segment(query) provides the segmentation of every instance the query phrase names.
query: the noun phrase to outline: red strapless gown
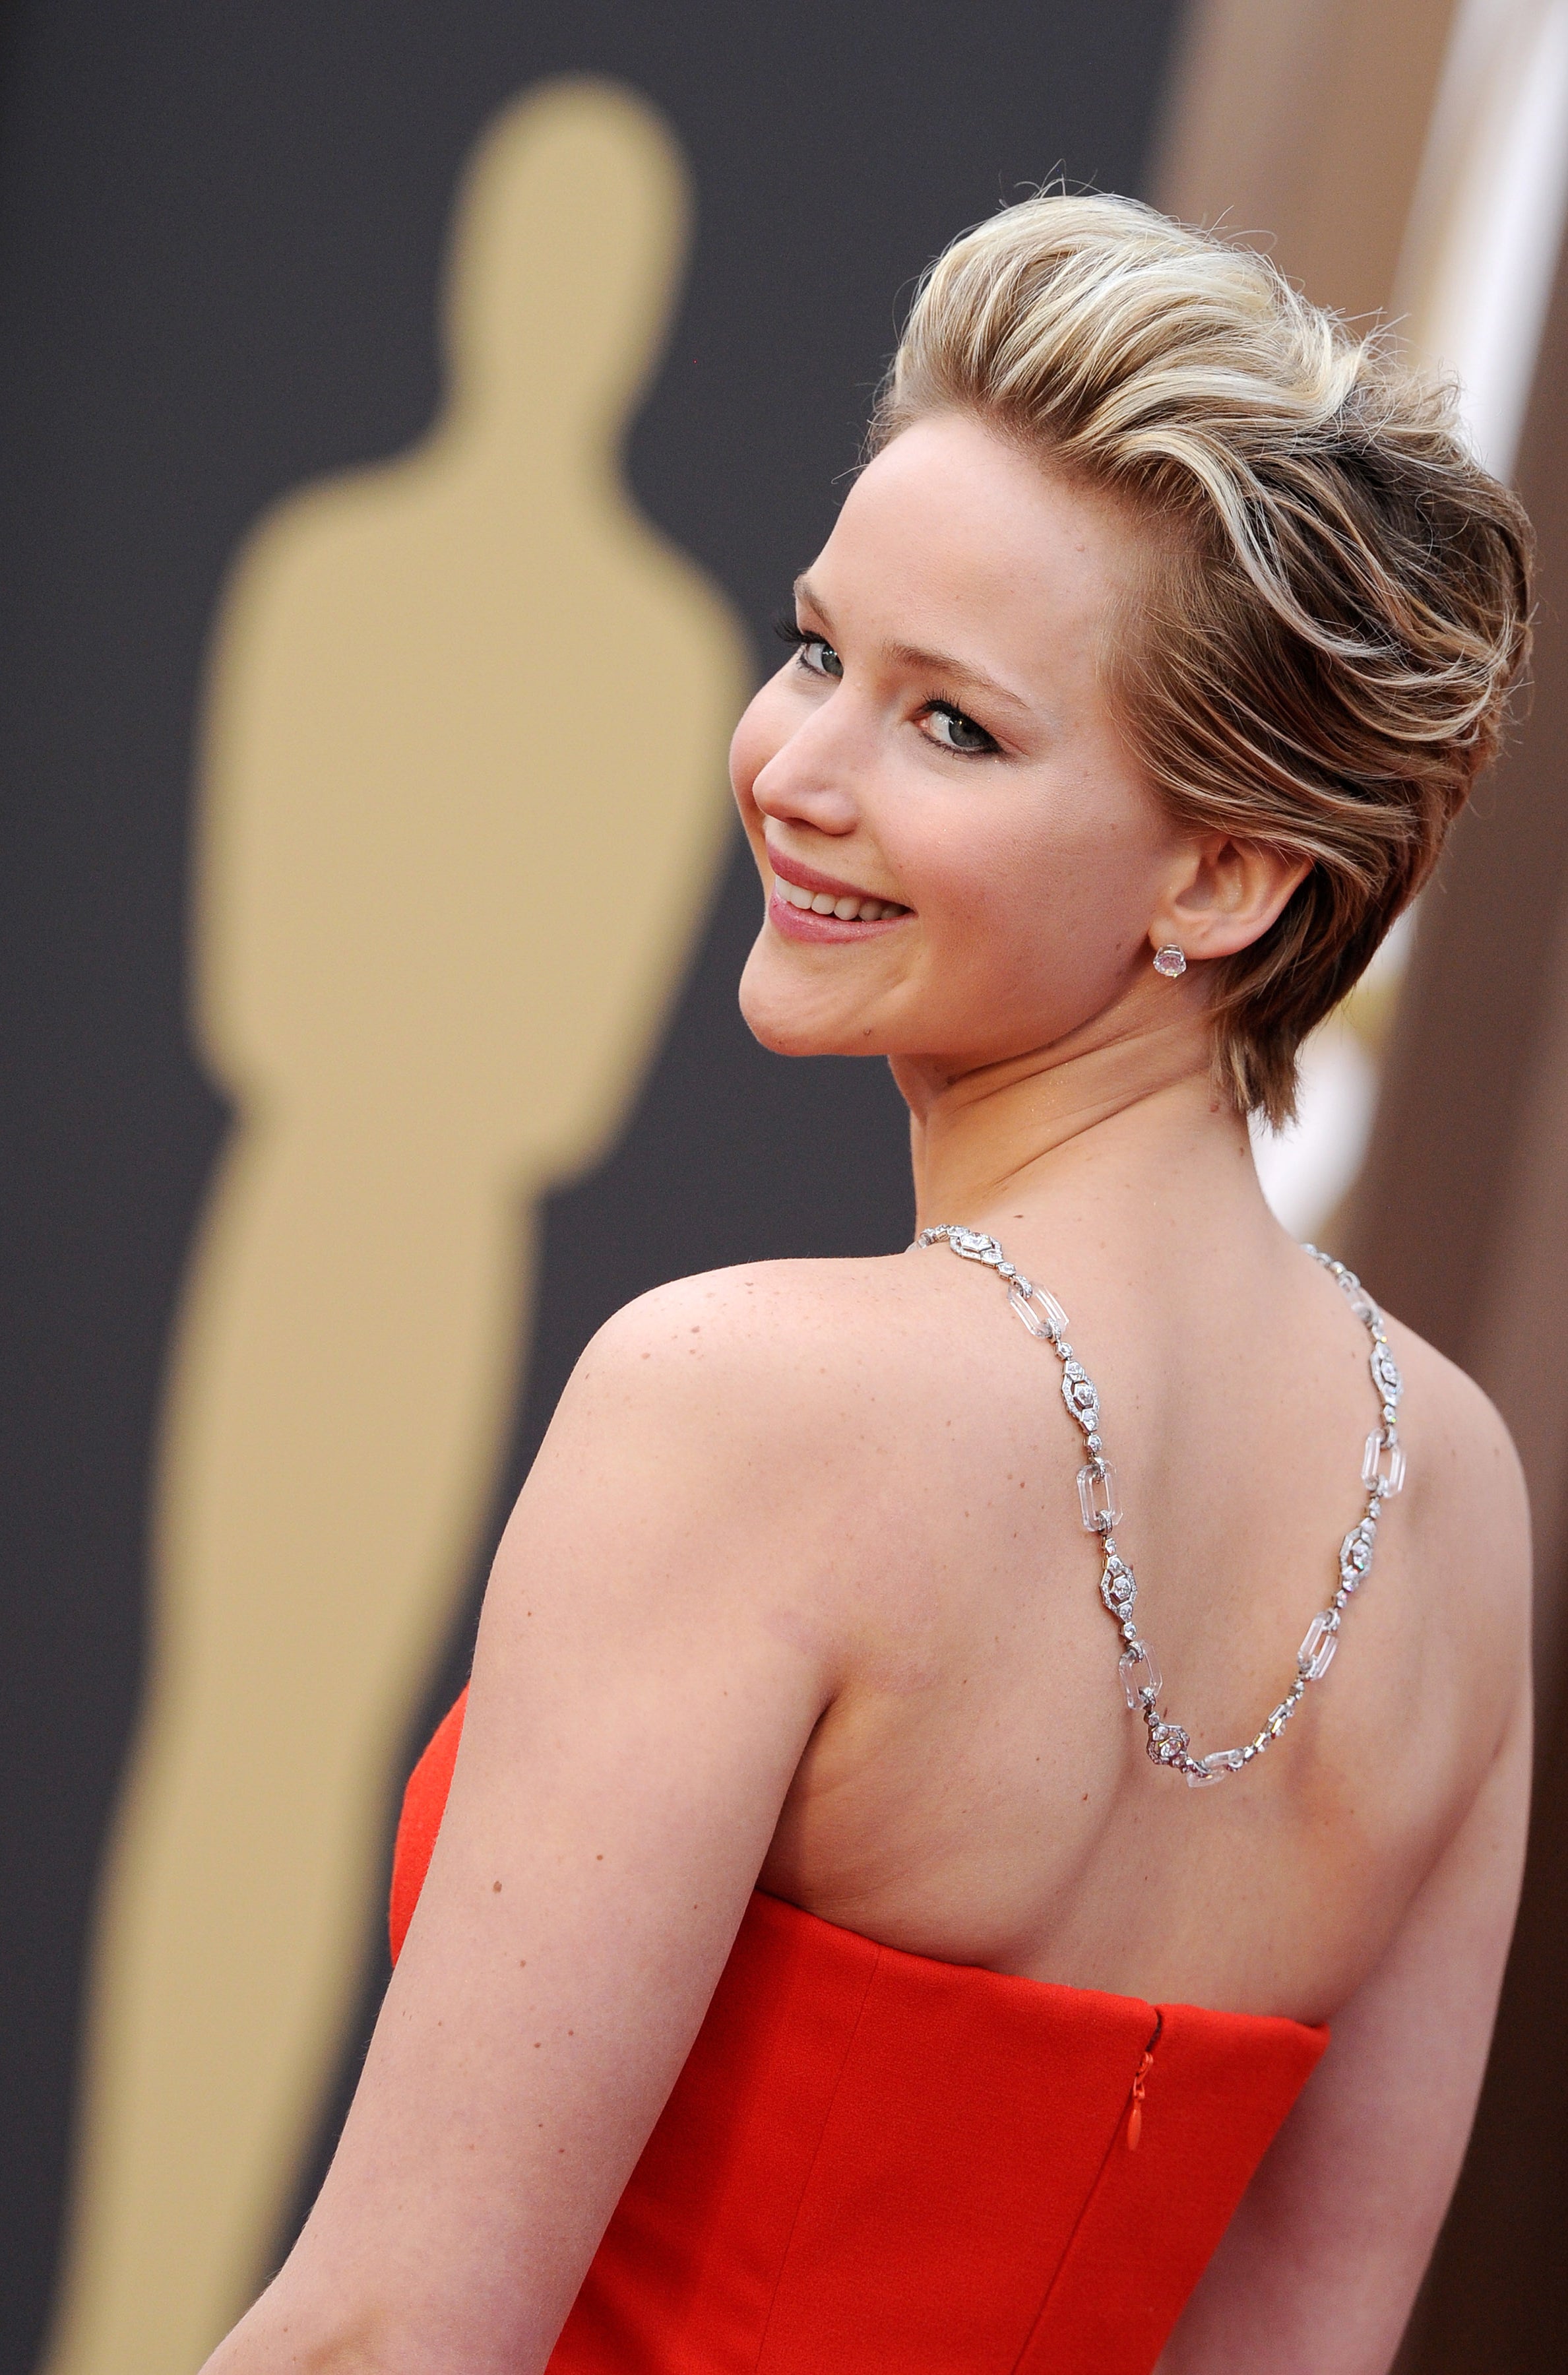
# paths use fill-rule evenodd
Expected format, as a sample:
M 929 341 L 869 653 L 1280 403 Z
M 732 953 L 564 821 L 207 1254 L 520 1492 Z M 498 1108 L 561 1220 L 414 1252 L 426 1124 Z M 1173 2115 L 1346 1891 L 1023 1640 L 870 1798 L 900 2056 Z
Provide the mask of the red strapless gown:
M 1326 2043 L 1326 2031 L 1290 2021 L 1149 2003 L 941 1963 L 879 1945 L 759 1892 L 753 1897 L 690 2054 L 615 2212 L 550 2360 L 550 2375 L 1148 2375 L 1262 2155 Z M 458 1701 L 410 1778 L 398 1833 L 390 1910 L 395 1957 L 421 1888 L 450 1784 L 464 1710 Z M 1141 2120 L 1130 2118 L 1141 2073 Z

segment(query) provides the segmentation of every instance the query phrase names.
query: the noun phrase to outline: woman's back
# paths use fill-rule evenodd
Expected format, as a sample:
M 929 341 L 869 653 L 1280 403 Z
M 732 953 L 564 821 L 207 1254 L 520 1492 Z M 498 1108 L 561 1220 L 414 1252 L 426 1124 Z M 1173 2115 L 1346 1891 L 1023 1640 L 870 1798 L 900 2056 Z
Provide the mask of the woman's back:
M 1324 2042 L 1305 2023 L 1345 2013 L 1338 2094 L 1302 2104 L 1225 2242 L 1244 2255 L 1274 2187 L 1299 2242 L 1312 2227 L 1302 2169 L 1354 2098 L 1373 2184 L 1354 2214 L 1375 2231 L 1380 2187 L 1444 2104 L 1444 2053 L 1464 2060 L 1463 2015 L 1435 1971 L 1393 1995 L 1397 2050 L 1366 2068 L 1366 1983 L 1490 1797 L 1515 1791 L 1517 1484 L 1496 1418 L 1462 1377 L 1399 1331 L 1410 1484 L 1382 1511 L 1375 1567 L 1348 1611 L 1344 1659 L 1245 1775 L 1197 1792 L 1150 1763 L 1115 1674 L 1120 1638 L 1099 1598 L 1099 1548 L 1078 1521 L 1079 1439 L 1049 1348 L 1017 1326 L 995 1273 L 935 1247 L 883 1261 L 776 1264 L 684 1280 L 619 1314 L 579 1366 L 533 1517 L 534 1660 L 554 1668 L 564 1610 L 549 1581 L 550 1482 L 572 1495 L 572 1444 L 619 1431 L 642 1530 L 677 1547 L 681 1587 L 725 1630 L 737 1584 L 759 1630 L 833 1671 L 833 1696 L 796 1767 L 754 1898 L 691 2054 L 619 2203 L 551 2361 L 552 2373 L 796 2368 L 1146 2370 Z M 1362 1447 L 1378 1416 L 1364 1330 L 1330 1279 L 1273 1226 L 1250 1179 L 1213 1179 L 1197 1240 L 1108 1215 L 1118 1270 L 1040 1258 L 1045 1237 L 1083 1235 L 1068 1159 L 1011 1248 L 1075 1310 L 1074 1344 L 1098 1382 L 1121 1502 L 1161 1515 L 1117 1537 L 1144 1567 L 1138 1614 L 1167 1657 L 1199 1748 L 1248 1737 L 1283 1692 L 1300 1635 L 1338 1580 L 1338 1541 L 1362 1514 Z M 421 1886 L 458 1741 L 455 1715 L 414 1780 L 400 1843 L 394 1939 L 400 1944 Z M 1139 1247 L 1169 1271 L 1162 1299 L 1137 1276 Z M 1400 2051 L 1421 2085 L 1379 2092 Z
M 996 1276 L 937 1247 L 879 1262 L 777 1265 L 682 1282 L 616 1322 L 713 1369 L 713 1399 L 756 1436 L 737 1482 L 767 1542 L 782 1627 L 833 1626 L 845 1645 L 843 1684 L 799 1766 L 762 1871 L 762 1885 L 832 1921 L 909 1951 L 1079 1986 L 1315 2021 L 1331 2017 L 1367 1976 L 1476 1793 L 1517 1697 L 1524 1505 L 1515 1464 L 1496 1414 L 1451 1365 L 1395 1326 L 1409 1481 L 1385 1509 L 1372 1576 L 1346 1611 L 1338 1655 L 1267 1756 L 1220 1786 L 1195 1792 L 1151 1765 L 1116 1673 L 1121 1639 L 1101 1600 L 1099 1545 L 1082 1528 L 1074 1480 L 1084 1455 L 1049 1347 L 1017 1324 Z M 1125 1514 L 1115 1538 L 1138 1577 L 1138 1623 L 1164 1667 L 1163 1700 L 1203 1752 L 1251 1739 L 1295 1679 L 1299 1643 L 1338 1584 L 1339 1543 L 1364 1511 L 1362 1450 L 1381 1419 L 1365 1331 L 1335 1285 L 1269 1219 L 1252 1178 L 1173 1181 L 1173 1211 L 1146 1218 L 1122 1208 L 1099 1151 L 1091 1180 L 1062 1179 L 1026 1222 L 974 1214 L 1069 1311 L 1075 1349 L 1101 1389 L 1102 1431 Z

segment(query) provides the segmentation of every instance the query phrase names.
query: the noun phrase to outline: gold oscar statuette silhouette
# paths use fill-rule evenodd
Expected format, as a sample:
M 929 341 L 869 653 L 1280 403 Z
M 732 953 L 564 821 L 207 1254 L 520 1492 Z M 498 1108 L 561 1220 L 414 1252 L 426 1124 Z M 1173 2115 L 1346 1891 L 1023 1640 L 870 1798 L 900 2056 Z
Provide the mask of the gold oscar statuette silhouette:
M 742 635 L 719 594 L 631 507 L 620 444 L 666 325 L 687 239 L 687 180 L 668 130 L 633 94 L 586 79 L 543 86 L 501 114 L 479 143 L 460 192 L 447 293 L 448 395 L 431 433 L 407 455 L 296 493 L 264 519 L 242 552 L 215 625 L 198 789 L 194 966 L 199 1044 L 236 1117 L 190 1258 L 159 1440 L 147 1692 L 100 1887 L 73 2205 L 47 2375 L 187 2375 L 265 2275 L 354 2003 L 395 1762 L 477 1549 L 507 1436 L 530 1297 L 537 1199 L 603 1155 L 644 1070 L 710 895 L 727 830 L 723 751 L 750 672 Z

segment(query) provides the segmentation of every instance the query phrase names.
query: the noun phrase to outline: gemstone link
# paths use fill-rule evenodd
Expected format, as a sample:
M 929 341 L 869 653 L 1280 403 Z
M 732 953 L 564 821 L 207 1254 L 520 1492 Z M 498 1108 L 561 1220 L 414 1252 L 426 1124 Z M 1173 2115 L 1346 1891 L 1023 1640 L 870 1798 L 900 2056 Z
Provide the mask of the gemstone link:
M 1120 1621 L 1131 1617 L 1137 1596 L 1136 1581 L 1132 1571 L 1116 1554 L 1106 1558 L 1101 1583 L 1102 1597 L 1109 1613 Z
M 1008 1285 L 1008 1299 L 1011 1308 L 1031 1334 L 1037 1338 L 1047 1338 L 1051 1332 L 1047 1320 L 1035 1307 L 1030 1296 L 1023 1291 L 1022 1282 L 1015 1279 Z
M 1341 1585 L 1348 1591 L 1355 1591 L 1372 1566 L 1377 1521 L 1369 1516 L 1345 1536 L 1339 1553 L 1339 1571 Z
M 1403 1448 L 1381 1431 L 1367 1436 L 1362 1471 L 1362 1482 L 1366 1486 L 1378 1488 L 1381 1498 L 1394 1497 L 1401 1491 L 1406 1474 L 1406 1460 Z
M 1118 1670 L 1129 1710 L 1137 1711 L 1145 1693 L 1157 1699 L 1163 1686 L 1160 1669 L 1147 1645 L 1135 1639 L 1118 1659 Z
M 1322 1679 L 1333 1659 L 1338 1645 L 1338 1617 L 1326 1611 L 1315 1617 L 1298 1652 L 1298 1672 L 1308 1680 L 1315 1682 Z
M 1079 1362 L 1069 1358 L 1063 1368 L 1062 1391 L 1068 1411 L 1086 1434 L 1097 1430 L 1099 1424 L 1099 1403 L 1097 1390 Z
M 1079 1471 L 1077 1482 L 1083 1528 L 1090 1532 L 1105 1532 L 1121 1518 L 1123 1513 L 1116 1499 L 1114 1471 L 1103 1459 L 1097 1458 Z

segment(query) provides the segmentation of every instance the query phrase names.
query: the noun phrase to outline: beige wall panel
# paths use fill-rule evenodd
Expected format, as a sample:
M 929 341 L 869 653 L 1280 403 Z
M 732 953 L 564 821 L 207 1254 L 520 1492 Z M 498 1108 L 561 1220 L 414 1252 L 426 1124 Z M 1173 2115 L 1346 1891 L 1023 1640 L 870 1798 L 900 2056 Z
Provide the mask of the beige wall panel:
M 1536 1530 L 1538 1750 L 1536 1799 L 1523 1902 L 1477 2126 L 1459 2188 L 1400 2366 L 1401 2375 L 1558 2375 L 1568 2298 L 1561 2239 L 1568 2208 L 1568 2088 L 1558 2047 L 1568 1932 L 1568 1694 L 1564 1675 L 1563 1613 L 1568 1585 L 1568 1374 L 1562 1319 L 1568 1304 L 1568 254 L 1564 255 L 1520 459 L 1520 483 L 1541 538 L 1541 591 L 1532 703 L 1515 740 L 1464 826 L 1425 908 L 1372 1155 L 1355 1197 L 1352 1255 L 1395 1306 L 1474 1373 L 1503 1410 L 1524 1459 Z
M 1178 54 L 1152 187 L 1158 202 L 1185 219 L 1217 224 L 1256 238 L 1315 301 L 1356 315 L 1388 307 L 1453 14 L 1453 0 L 1193 0 Z
M 1350 1255 L 1391 1307 L 1472 1372 L 1498 1402 L 1524 1457 L 1535 1516 L 1543 1648 L 1553 1640 L 1560 1575 L 1568 1557 L 1568 1371 L 1552 1329 L 1568 1292 L 1568 1174 L 1563 1084 L 1568 1076 L 1568 248 L 1560 265 L 1519 455 L 1518 484 L 1539 538 L 1539 600 L 1532 678 L 1507 750 L 1456 829 L 1432 889 L 1426 896 L 1369 1157 L 1350 1206 Z M 1548 1663 L 1540 1677 L 1549 1696 L 1554 1681 Z
M 312 2131 L 355 1990 L 393 1762 L 471 1566 L 506 1439 L 529 1300 L 536 1198 L 604 1152 L 647 1063 L 710 895 L 725 833 L 725 742 L 750 675 L 745 643 L 721 597 L 632 508 L 621 476 L 621 437 L 663 337 L 687 240 L 687 179 L 664 125 L 626 92 L 579 82 L 547 88 L 504 114 L 479 146 L 459 199 L 448 293 L 449 393 L 432 433 L 407 457 L 305 490 L 264 520 L 236 566 L 213 639 L 200 786 L 194 972 L 199 1042 L 239 1116 L 195 1247 L 170 1369 L 159 1459 L 149 1691 L 102 1892 L 75 2209 L 51 2375 L 177 2375 L 195 2367 L 255 2286 Z
M 1562 1670 L 1562 1576 L 1568 1568 L 1568 1363 L 1563 1351 L 1564 1318 L 1568 1314 L 1568 917 L 1560 916 L 1556 950 L 1543 986 L 1539 1033 L 1524 1082 L 1520 1128 L 1483 1264 L 1475 1372 L 1504 1410 L 1529 1483 L 1537 1568 L 1536 1660 L 1543 1702 L 1556 1690 Z
M 1542 596 L 1532 707 L 1511 749 L 1461 824 L 1423 907 L 1411 970 L 1399 1000 L 1369 1158 L 1332 1238 L 1392 1309 L 1477 1375 L 1500 1403 L 1524 1454 L 1537 1518 L 1546 1722 L 1524 1905 L 1473 2145 L 1425 2293 L 1398 2362 L 1401 2375 L 1553 2375 L 1563 2361 L 1562 2219 L 1568 2205 L 1568 2097 L 1558 2051 L 1568 1878 L 1568 1703 L 1557 1613 L 1568 1572 L 1568 1370 L 1559 1340 L 1568 1285 L 1568 256 L 1560 265 L 1518 461 L 1518 482 L 1542 538 Z M 1429 267 L 1442 259 L 1441 189 L 1427 188 L 1420 237 L 1405 242 L 1455 10 L 1447 0 L 1194 0 L 1155 194 L 1177 213 L 1258 233 L 1312 297 L 1351 313 L 1432 301 Z

